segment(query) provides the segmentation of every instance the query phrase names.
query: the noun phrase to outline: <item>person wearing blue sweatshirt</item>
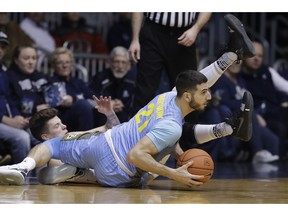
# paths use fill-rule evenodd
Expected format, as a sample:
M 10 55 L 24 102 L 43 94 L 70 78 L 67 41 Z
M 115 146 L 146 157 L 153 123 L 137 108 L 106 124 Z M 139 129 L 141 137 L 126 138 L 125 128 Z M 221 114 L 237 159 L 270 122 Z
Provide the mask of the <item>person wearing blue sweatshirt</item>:
M 248 143 L 249 145 L 242 143 L 238 144 L 238 151 L 241 152 L 241 150 L 250 154 L 250 156 L 246 159 L 251 159 L 255 163 L 263 163 L 272 162 L 279 159 L 279 145 L 280 145 L 278 136 L 273 132 L 266 126 L 260 124 L 259 119 L 259 114 L 254 111 L 252 120 L 253 124 L 253 135 L 251 139 Z M 233 112 L 240 106 L 242 97 L 244 93 L 247 89 L 246 81 L 242 78 L 241 74 L 241 70 L 242 60 L 238 63 L 234 63 L 225 71 L 224 76 L 220 77 L 217 83 L 211 88 L 213 92 L 220 96 L 220 104 L 229 107 L 230 111 Z M 231 143 L 240 142 L 237 140 L 229 137 L 231 147 Z
M 52 78 L 52 83 L 60 83 L 64 84 L 66 93 L 60 102 L 56 107 L 59 112 L 58 114 L 64 124 L 66 124 L 69 131 L 89 130 L 95 127 L 93 126 L 98 124 L 93 121 L 97 118 L 94 118 L 96 112 L 93 104 L 91 104 L 93 92 L 84 81 L 79 78 L 72 76 L 72 72 L 74 63 L 74 56 L 71 50 L 67 48 L 63 47 L 59 47 L 52 53 L 51 60 L 51 64 L 54 70 L 54 74 Z
M 15 104 L 11 96 L 8 83 L 8 78 L 6 72 L 6 68 L 1 62 L 5 54 L 5 50 L 9 44 L 8 38 L 6 34 L 0 31 L 0 141 L 3 149 L 10 153 L 12 157 L 12 162 L 19 162 L 23 160 L 26 156 L 30 148 L 30 138 L 29 134 L 26 130 L 28 127 L 29 123 L 28 119 L 24 118 L 20 113 Z M 2 153 L 0 149 L 0 156 Z
M 247 84 L 247 88 L 252 94 L 254 98 L 254 106 L 255 110 L 258 114 L 262 125 L 265 125 L 278 135 L 280 142 L 280 157 L 284 159 L 286 157 L 287 149 L 286 142 L 287 144 L 288 134 L 287 119 L 284 118 L 283 112 L 287 112 L 287 105 L 285 109 L 285 105 L 288 101 L 288 87 L 287 83 L 283 82 L 284 78 L 280 76 L 270 67 L 264 63 L 264 48 L 262 44 L 257 41 L 253 41 L 253 45 L 255 49 L 255 56 L 249 59 L 247 59 L 243 62 L 241 75 L 245 80 Z

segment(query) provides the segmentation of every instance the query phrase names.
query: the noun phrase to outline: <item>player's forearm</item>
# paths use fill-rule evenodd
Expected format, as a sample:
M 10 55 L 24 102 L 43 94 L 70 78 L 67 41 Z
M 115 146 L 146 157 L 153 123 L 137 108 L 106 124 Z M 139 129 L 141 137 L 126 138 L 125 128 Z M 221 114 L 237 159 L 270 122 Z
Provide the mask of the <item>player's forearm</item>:
M 111 112 L 106 114 L 105 114 L 107 118 L 107 121 L 105 125 L 107 129 L 113 128 L 112 127 L 117 125 L 121 123 L 120 122 L 115 112 Z
M 150 154 L 144 153 L 140 151 L 134 151 L 129 153 L 126 161 L 132 164 L 138 168 L 144 171 L 159 175 L 164 176 L 168 178 L 173 179 L 173 171 L 175 170 L 162 164 L 156 161 Z

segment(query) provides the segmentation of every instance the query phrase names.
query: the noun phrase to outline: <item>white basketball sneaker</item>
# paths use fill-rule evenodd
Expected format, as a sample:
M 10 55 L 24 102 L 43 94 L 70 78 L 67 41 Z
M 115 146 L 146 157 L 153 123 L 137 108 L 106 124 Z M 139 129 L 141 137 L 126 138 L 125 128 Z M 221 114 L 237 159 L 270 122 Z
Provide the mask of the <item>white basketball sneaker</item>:
M 25 167 L 21 167 L 17 164 L 13 165 L 0 166 L 0 184 L 19 185 L 23 185 L 25 182 L 25 177 L 27 176 L 28 172 L 28 171 Z

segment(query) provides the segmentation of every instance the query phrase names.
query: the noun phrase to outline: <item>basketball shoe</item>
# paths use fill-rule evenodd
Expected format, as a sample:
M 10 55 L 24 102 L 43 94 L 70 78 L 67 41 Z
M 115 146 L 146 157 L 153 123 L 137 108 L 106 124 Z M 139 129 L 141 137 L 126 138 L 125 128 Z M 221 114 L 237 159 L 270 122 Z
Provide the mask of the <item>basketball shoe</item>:
M 62 164 L 64 165 L 56 166 L 52 166 L 46 167 L 40 170 L 38 176 L 37 175 L 38 181 L 42 184 L 49 184 L 68 183 L 76 183 L 97 184 L 97 182 L 94 176 L 94 172 L 92 170 L 88 169 L 84 169 L 75 167 L 67 164 Z
M 233 130 L 232 136 L 233 136 L 241 140 L 246 142 L 250 140 L 252 136 L 252 115 L 254 107 L 254 104 L 252 95 L 249 91 L 245 91 L 244 95 L 243 96 L 241 105 L 239 110 L 233 113 L 232 117 L 227 119 L 226 118 L 226 123 L 230 125 L 232 125 L 231 126 Z
M 0 169 L 0 184 L 20 185 L 23 185 L 25 182 L 25 177 L 27 176 L 28 172 L 27 168 L 21 167 L 17 164 L 14 165 L 1 166 Z
M 230 35 L 229 41 L 227 46 L 225 49 L 226 52 L 229 51 L 236 53 L 238 57 L 238 60 L 242 60 L 253 57 L 255 54 L 255 50 L 251 40 L 250 39 L 247 34 L 243 24 L 241 22 L 238 18 L 231 14 L 228 14 L 224 16 L 225 21 L 229 29 Z

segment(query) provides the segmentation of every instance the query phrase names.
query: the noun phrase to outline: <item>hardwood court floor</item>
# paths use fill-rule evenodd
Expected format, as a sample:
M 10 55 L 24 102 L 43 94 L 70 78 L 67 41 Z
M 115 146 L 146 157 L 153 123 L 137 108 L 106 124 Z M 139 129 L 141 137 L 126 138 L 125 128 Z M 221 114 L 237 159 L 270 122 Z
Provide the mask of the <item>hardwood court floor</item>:
M 0 185 L 0 203 L 5 204 L 103 204 L 197 204 L 288 204 L 288 180 L 287 163 L 277 165 L 258 166 L 254 167 L 250 164 L 217 164 L 215 167 L 215 172 L 213 177 L 210 181 L 199 187 L 189 188 L 174 181 L 163 178 L 157 179 L 149 186 L 143 189 L 117 188 L 101 187 L 96 185 L 84 184 L 80 184 L 44 185 L 38 184 L 35 177 L 31 177 L 27 179 L 27 184 L 20 186 L 14 186 Z
M 251 204 L 288 204 L 288 178 L 282 178 L 280 179 L 261 180 L 253 179 L 214 179 L 200 187 L 194 188 L 188 188 L 173 181 L 169 180 L 156 180 L 150 187 L 143 189 L 106 188 L 93 185 L 55 185 L 53 186 L 33 184 L 20 186 L 0 186 L 0 203 L 9 204 L 162 204 Z

